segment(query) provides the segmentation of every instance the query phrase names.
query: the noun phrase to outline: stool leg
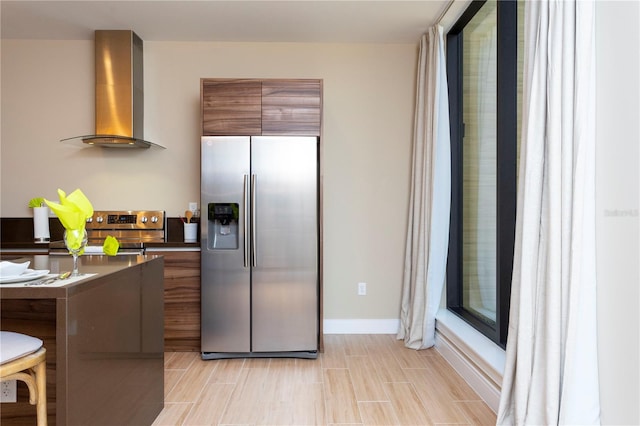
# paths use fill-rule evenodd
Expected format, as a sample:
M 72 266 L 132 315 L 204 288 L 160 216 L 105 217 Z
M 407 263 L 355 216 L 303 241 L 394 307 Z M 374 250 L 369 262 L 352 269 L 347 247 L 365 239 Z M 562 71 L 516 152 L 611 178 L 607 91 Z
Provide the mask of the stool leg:
M 36 376 L 37 398 L 37 402 L 36 406 L 37 410 L 37 426 L 47 426 L 47 408 L 46 385 L 46 360 L 44 360 L 34 367 L 34 369 Z

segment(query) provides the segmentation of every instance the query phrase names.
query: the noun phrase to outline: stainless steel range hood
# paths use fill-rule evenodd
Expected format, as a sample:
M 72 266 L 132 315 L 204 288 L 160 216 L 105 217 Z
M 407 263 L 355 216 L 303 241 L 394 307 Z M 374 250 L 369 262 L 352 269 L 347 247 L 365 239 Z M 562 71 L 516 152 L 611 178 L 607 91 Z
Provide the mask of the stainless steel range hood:
M 143 41 L 131 30 L 95 30 L 95 134 L 63 139 L 62 142 L 80 142 L 85 146 L 97 146 L 109 148 L 148 148 L 152 146 L 165 148 L 143 139 Z

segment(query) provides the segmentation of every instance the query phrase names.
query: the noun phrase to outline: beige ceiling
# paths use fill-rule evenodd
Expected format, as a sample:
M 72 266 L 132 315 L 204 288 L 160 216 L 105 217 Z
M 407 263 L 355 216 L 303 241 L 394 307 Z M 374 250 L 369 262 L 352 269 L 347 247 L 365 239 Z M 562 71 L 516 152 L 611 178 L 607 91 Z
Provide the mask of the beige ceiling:
M 132 29 L 145 41 L 299 42 L 358 43 L 416 43 L 424 32 L 433 25 L 450 4 L 449 0 L 403 1 L 310 1 L 247 1 L 243 0 L 225 1 L 177 1 L 173 0 L 119 1 L 32 1 L 28 0 L 12 1 L 0 0 L 1 35 L 2 39 L 81 39 L 92 40 L 96 29 Z M 446 16 L 449 21 L 467 4 L 469 0 L 456 0 Z

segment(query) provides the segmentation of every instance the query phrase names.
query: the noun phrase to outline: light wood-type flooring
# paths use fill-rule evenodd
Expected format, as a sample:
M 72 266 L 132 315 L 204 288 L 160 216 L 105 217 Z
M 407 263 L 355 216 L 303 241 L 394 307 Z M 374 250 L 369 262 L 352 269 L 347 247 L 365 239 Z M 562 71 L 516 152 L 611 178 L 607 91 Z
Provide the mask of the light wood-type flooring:
M 202 361 L 198 352 L 166 352 L 165 357 L 165 406 L 153 425 L 437 425 L 441 424 L 494 425 L 497 418 L 492 411 L 440 355 L 435 349 L 417 351 L 408 349 L 392 335 L 325 335 L 325 352 L 320 354 L 317 360 L 291 359 L 239 359 Z

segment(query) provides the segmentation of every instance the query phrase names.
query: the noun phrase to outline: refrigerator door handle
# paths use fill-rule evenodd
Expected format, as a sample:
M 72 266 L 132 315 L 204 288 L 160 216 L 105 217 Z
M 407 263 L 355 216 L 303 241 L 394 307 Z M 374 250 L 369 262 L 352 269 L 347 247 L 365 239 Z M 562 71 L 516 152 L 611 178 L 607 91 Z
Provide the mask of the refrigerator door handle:
M 242 210 L 243 210 L 244 241 L 244 248 L 243 265 L 246 269 L 249 265 L 249 255 L 250 257 L 249 249 L 250 245 L 249 236 L 249 216 L 248 212 L 249 202 L 249 178 L 247 174 L 243 174 L 243 201 L 244 205 Z
M 257 267 L 256 252 L 256 195 L 256 175 L 252 173 L 251 180 L 251 237 L 251 259 L 252 267 Z

